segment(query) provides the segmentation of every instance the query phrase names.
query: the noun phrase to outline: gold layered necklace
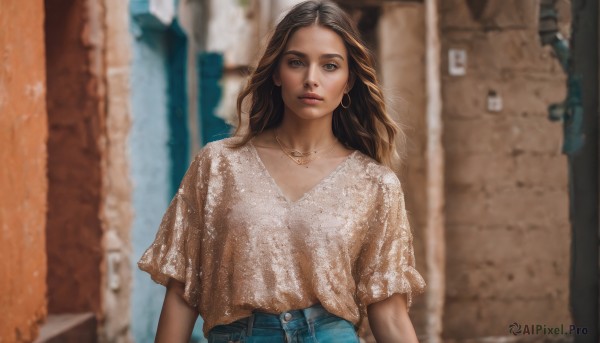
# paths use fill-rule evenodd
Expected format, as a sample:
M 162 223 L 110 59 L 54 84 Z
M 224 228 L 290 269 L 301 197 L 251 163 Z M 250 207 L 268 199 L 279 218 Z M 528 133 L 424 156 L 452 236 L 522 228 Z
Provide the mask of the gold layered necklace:
M 278 136 L 276 132 L 274 132 L 274 136 L 280 148 L 288 158 L 289 158 L 295 163 L 299 165 L 305 165 L 315 160 L 319 157 L 333 149 L 337 141 L 337 139 L 329 146 L 324 149 L 326 150 L 314 150 L 306 152 L 302 152 L 298 150 L 285 146 L 281 141 Z

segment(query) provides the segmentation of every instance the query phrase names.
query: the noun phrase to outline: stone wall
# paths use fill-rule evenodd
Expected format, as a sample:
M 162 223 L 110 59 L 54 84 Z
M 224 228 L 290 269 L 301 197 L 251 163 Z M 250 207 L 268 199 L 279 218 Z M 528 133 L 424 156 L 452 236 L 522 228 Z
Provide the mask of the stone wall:
M 29 342 L 37 335 L 39 324 L 46 316 L 46 260 L 45 237 L 47 194 L 46 163 L 47 152 L 46 143 L 48 126 L 46 116 L 46 81 L 44 57 L 44 3 L 40 0 L 31 1 L 3 0 L 0 6 L 0 160 L 4 164 L 0 170 L 0 256 L 0 342 Z
M 508 336 L 510 323 L 552 325 L 571 324 L 568 306 L 569 250 L 570 239 L 566 157 L 561 154 L 562 126 L 547 119 L 547 106 L 562 101 L 566 95 L 565 76 L 549 47 L 541 47 L 537 33 L 538 2 L 534 1 L 488 1 L 482 12 L 471 11 L 466 0 L 439 1 L 440 30 L 442 47 L 442 78 L 446 197 L 446 299 L 443 322 L 443 338 L 448 341 L 495 336 Z M 378 29 L 378 68 L 391 114 L 403 125 L 407 138 L 404 146 L 406 159 L 399 173 L 404 189 L 413 233 L 417 268 L 426 279 L 423 231 L 427 223 L 426 170 L 425 151 L 426 147 L 424 57 L 424 12 L 422 3 L 390 2 L 382 6 Z M 419 338 L 425 339 L 428 314 L 425 305 L 426 296 L 416 297 L 410 314 Z M 465 76 L 449 75 L 449 49 L 465 50 L 467 59 Z M 569 36 L 570 2 L 558 1 L 563 35 Z M 502 97 L 503 107 L 497 112 L 488 110 L 487 102 L 490 92 Z
M 568 307 L 569 249 L 570 235 L 568 211 L 567 166 L 565 156 L 561 154 L 562 126 L 547 119 L 547 105 L 562 101 L 566 95 L 565 76 L 549 49 L 541 46 L 537 33 L 538 1 L 490 1 L 478 20 L 474 20 L 465 0 L 440 1 L 442 45 L 442 59 L 444 146 L 446 153 L 446 198 L 447 284 L 444 320 L 444 337 L 453 339 L 509 335 L 508 327 L 510 323 L 552 325 L 571 324 Z M 448 49 L 463 49 L 467 54 L 466 75 L 450 77 L 448 67 Z M 487 98 L 489 93 L 495 93 L 503 99 L 503 109 L 497 112 L 487 110 Z M 564 28 L 569 21 L 567 0 L 560 3 Z

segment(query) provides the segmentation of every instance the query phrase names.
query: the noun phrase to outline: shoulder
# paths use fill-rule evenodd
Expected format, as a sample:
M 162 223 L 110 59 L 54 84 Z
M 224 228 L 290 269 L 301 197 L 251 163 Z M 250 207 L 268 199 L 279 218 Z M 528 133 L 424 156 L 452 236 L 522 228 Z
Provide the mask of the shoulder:
M 355 160 L 357 161 L 358 165 L 362 172 L 361 181 L 376 184 L 378 189 L 388 192 L 390 191 L 395 192 L 401 192 L 401 183 L 395 172 L 387 166 L 381 164 L 369 156 L 357 150 Z
M 404 195 L 400 180 L 394 171 L 387 166 L 381 164 L 367 155 L 357 152 L 357 159 L 362 165 L 364 176 L 356 181 L 362 183 L 361 187 L 366 187 L 363 185 L 369 185 L 365 188 L 371 191 L 365 192 L 371 200 L 372 208 L 372 219 L 380 221 L 385 219 L 385 214 L 400 209 L 404 208 Z
M 190 169 L 202 175 L 203 178 L 217 178 L 226 174 L 225 172 L 239 170 L 241 166 L 247 164 L 252 151 L 248 149 L 248 143 L 237 148 L 232 144 L 237 142 L 238 138 L 226 138 L 217 141 L 209 142 L 196 153 L 190 165 Z
M 220 140 L 214 141 L 208 143 L 203 147 L 200 150 L 195 156 L 195 160 L 207 160 L 214 161 L 220 159 L 225 158 L 232 154 L 234 154 L 244 147 L 236 148 L 232 145 L 239 141 L 239 138 L 235 137 L 229 137 Z

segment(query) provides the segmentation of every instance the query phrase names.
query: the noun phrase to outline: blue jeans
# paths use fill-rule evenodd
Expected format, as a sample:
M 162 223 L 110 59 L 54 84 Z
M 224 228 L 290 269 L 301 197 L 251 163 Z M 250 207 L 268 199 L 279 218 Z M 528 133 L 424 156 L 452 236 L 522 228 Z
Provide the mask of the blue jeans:
M 215 326 L 208 334 L 208 343 L 228 343 L 232 342 L 251 343 L 359 343 L 359 339 L 352 323 L 328 312 L 319 304 L 300 310 L 293 310 L 279 314 L 272 314 L 260 312 L 255 312 L 250 316 L 226 325 Z

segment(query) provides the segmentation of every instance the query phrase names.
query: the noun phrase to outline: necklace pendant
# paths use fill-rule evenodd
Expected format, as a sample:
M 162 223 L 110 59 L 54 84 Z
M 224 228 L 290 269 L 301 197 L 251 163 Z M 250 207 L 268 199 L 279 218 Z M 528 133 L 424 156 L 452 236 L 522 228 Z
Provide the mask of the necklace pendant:
M 291 151 L 291 155 L 295 157 L 301 157 L 304 155 L 300 152 L 295 150 L 293 151 Z

